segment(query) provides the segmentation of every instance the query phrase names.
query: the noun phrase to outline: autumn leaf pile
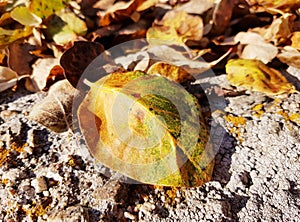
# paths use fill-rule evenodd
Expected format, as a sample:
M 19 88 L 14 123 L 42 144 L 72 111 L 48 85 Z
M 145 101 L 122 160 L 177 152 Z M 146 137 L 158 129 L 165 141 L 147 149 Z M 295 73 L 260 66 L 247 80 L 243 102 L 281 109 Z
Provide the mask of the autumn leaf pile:
M 0 91 L 16 86 L 19 80 L 25 79 L 25 87 L 31 91 L 38 91 L 48 87 L 55 81 L 64 78 L 64 72 L 59 62 L 61 55 L 78 40 L 101 43 L 105 49 L 126 41 L 139 38 L 147 38 L 149 45 L 155 45 L 157 39 L 191 48 L 190 57 L 201 56 L 208 62 L 218 59 L 229 49 L 233 49 L 227 60 L 231 58 L 240 58 L 260 61 L 265 64 L 273 66 L 275 62 L 275 69 L 291 66 L 299 67 L 300 32 L 299 11 L 300 2 L 296 0 L 275 1 L 263 0 L 247 0 L 242 1 L 230 0 L 224 1 L 200 0 L 180 1 L 152 0 L 142 1 L 138 0 L 124 1 L 89 1 L 85 0 L 71 1 L 57 0 L 53 1 L 34 0 L 30 1 L 2 1 L 0 5 Z M 73 58 L 69 58 L 70 65 L 83 57 L 89 57 L 88 52 L 79 52 Z M 224 70 L 224 62 L 215 68 Z M 262 88 L 253 89 L 266 92 Z M 237 81 L 232 81 L 233 85 L 237 85 Z M 278 94 L 275 90 L 270 94 Z M 255 75 L 250 78 L 260 78 Z M 240 81 L 238 85 L 244 85 Z

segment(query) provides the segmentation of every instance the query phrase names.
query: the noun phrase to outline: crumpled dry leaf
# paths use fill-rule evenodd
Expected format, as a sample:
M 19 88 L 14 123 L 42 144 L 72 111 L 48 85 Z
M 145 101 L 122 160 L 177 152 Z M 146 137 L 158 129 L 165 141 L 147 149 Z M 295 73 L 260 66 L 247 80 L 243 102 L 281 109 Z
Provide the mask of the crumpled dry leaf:
M 1 92 L 9 88 L 15 86 L 17 82 L 19 77 L 17 73 L 11 69 L 7 67 L 0 66 L 0 92 Z
M 214 6 L 214 0 L 191 0 L 177 7 L 176 10 L 180 11 L 184 11 L 191 14 L 196 14 L 200 15 L 202 14 Z
M 138 12 L 136 11 L 139 6 L 145 1 L 142 0 L 132 0 L 128 2 L 120 1 L 116 2 L 112 7 L 108 8 L 104 15 L 101 16 L 100 22 L 99 26 L 107 26 L 114 22 L 120 22 L 125 19 L 130 18 L 134 21 L 136 22 L 139 20 L 140 16 Z
M 167 44 L 173 44 L 177 43 L 177 44 L 181 45 L 185 43 L 189 40 L 198 41 L 202 39 L 203 33 L 203 22 L 201 18 L 202 17 L 190 15 L 183 11 L 168 11 L 164 16 L 160 22 L 160 24 L 152 27 L 148 29 L 146 37 L 148 42 L 152 45 L 158 45 L 157 40 L 160 44 L 162 40 Z
M 274 42 L 275 45 L 279 45 L 285 43 L 289 38 L 291 34 L 292 26 L 293 22 L 295 19 L 295 15 L 289 13 L 285 13 L 280 17 L 274 20 L 273 21 L 271 25 L 267 27 L 258 28 L 254 28 L 253 31 L 257 32 L 268 42 Z
M 289 47 L 285 47 L 285 50 L 284 50 L 279 54 L 277 56 L 278 59 L 282 62 L 295 67 L 300 68 L 300 52 L 297 50 L 293 48 Z
M 277 95 L 285 93 L 292 93 L 297 92 L 294 86 L 286 80 L 286 78 L 278 71 L 265 65 L 265 64 L 258 60 L 237 59 L 233 59 L 228 61 L 226 68 L 227 77 L 232 86 L 241 86 L 247 89 L 264 93 L 268 95 Z
M 262 36 L 256 33 L 250 32 L 240 32 L 234 37 L 234 41 L 236 42 L 240 42 L 241 44 L 246 45 L 244 48 L 240 57 L 246 59 L 256 59 L 261 61 L 266 64 L 274 59 L 278 53 L 278 51 L 277 47 L 276 47 L 270 43 L 265 42 L 265 41 Z
M 212 150 L 208 143 L 208 133 L 195 98 L 178 85 L 160 76 L 151 76 L 139 71 L 122 73 L 113 73 L 101 79 L 92 85 L 91 89 L 79 107 L 78 114 L 80 128 L 92 155 L 103 164 L 140 182 L 158 185 L 184 187 L 199 186 L 210 180 L 213 168 L 213 155 Z
M 33 65 L 33 71 L 31 76 L 29 77 L 31 78 L 26 79 L 25 85 L 26 89 L 32 92 L 37 92 L 43 90 L 46 86 L 48 76 L 49 78 L 50 72 L 54 66 L 59 64 L 59 58 L 41 58 L 43 59 L 38 59 Z
M 39 123 L 40 124 L 45 126 L 55 132 L 60 133 L 66 131 L 72 127 L 71 122 L 72 124 L 72 109 L 73 99 L 76 92 L 76 89 L 73 88 L 67 80 L 61 80 L 50 87 L 48 95 L 40 102 L 35 105 L 34 106 L 29 114 L 28 118 Z
M 73 40 L 78 36 L 76 35 L 83 35 L 86 33 L 87 29 L 86 23 L 79 18 L 73 13 L 61 12 L 49 18 L 47 25 L 46 34 L 48 38 L 52 38 L 57 44 L 61 44 L 62 45 L 67 43 Z

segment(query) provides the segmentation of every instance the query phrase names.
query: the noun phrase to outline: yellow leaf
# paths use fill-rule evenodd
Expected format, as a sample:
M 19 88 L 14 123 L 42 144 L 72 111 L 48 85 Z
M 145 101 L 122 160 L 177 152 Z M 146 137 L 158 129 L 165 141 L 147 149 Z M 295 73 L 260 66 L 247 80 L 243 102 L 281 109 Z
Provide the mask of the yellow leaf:
M 86 33 L 87 29 L 85 22 L 78 18 L 75 14 L 70 12 L 71 13 L 58 13 L 54 16 L 48 21 L 46 33 L 48 38 L 52 38 L 57 44 L 64 44 L 71 41 L 76 38 L 77 35 L 82 35 Z
M 198 41 L 202 38 L 203 34 L 203 23 L 202 19 L 198 16 L 194 16 L 190 15 L 183 11 L 169 11 L 163 18 L 161 22 L 163 26 L 154 26 L 148 29 L 147 36 L 147 41 L 151 44 L 156 44 L 157 39 L 159 40 L 168 41 L 172 44 L 176 43 L 181 44 L 185 43 L 187 40 L 191 40 Z
M 28 36 L 32 34 L 32 28 L 26 25 L 24 29 L 20 29 L 10 30 L 4 29 L 0 27 L 0 48 L 2 48 L 7 45 L 21 38 L 27 37 Z
M 233 86 L 241 86 L 249 90 L 258 91 L 264 93 L 268 95 L 276 95 L 286 93 L 293 93 L 297 91 L 294 86 L 286 80 L 286 78 L 278 71 L 265 65 L 265 64 L 258 60 L 237 59 L 233 59 L 228 61 L 226 68 L 227 77 L 230 82 Z
M 296 31 L 298 32 L 294 32 L 291 38 L 292 44 L 291 46 L 298 50 L 300 50 L 300 31 Z
M 193 76 L 183 68 L 180 67 L 175 65 L 170 64 L 163 62 L 157 62 L 151 66 L 147 72 L 148 74 L 153 75 L 158 74 L 176 82 L 181 83 L 188 81 L 188 80 L 193 81 L 195 80 Z
M 31 12 L 32 12 L 41 18 L 44 19 L 48 18 L 51 15 L 61 10 L 68 4 L 70 0 L 53 0 L 49 1 L 43 0 L 31 0 L 29 8 Z
M 30 11 L 27 7 L 23 6 L 21 6 L 14 8 L 11 12 L 11 17 L 15 20 L 19 22 L 20 24 L 30 26 L 37 26 L 42 23 L 42 19 L 31 12 Z
M 136 180 L 145 183 L 158 185 L 184 187 L 199 186 L 210 180 L 213 168 L 213 152 L 208 142 L 209 136 L 202 117 L 199 106 L 194 97 L 177 84 L 161 76 L 149 75 L 139 71 L 122 73 L 115 72 L 94 83 L 79 108 L 78 113 L 79 125 L 92 155 L 103 164 Z

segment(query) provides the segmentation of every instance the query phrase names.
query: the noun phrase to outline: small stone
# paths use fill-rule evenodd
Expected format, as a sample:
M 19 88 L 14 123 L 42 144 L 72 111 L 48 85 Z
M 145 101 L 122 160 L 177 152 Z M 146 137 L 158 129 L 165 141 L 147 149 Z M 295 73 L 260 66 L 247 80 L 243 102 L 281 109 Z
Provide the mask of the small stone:
M 43 195 L 47 197 L 50 195 L 49 191 L 43 191 Z
M 128 212 L 124 212 L 124 217 L 131 220 L 135 220 L 136 218 L 136 216 Z
M 46 181 L 44 177 L 37 177 L 37 178 L 31 181 L 31 186 L 33 186 L 35 188 L 36 192 L 36 193 L 40 193 L 47 190 L 48 189 Z
M 54 212 L 47 218 L 47 221 L 51 222 L 55 221 L 56 222 L 62 221 L 75 222 L 79 221 L 82 222 L 86 222 L 90 221 L 89 219 L 89 215 L 87 210 L 81 206 L 72 206 L 62 211 Z

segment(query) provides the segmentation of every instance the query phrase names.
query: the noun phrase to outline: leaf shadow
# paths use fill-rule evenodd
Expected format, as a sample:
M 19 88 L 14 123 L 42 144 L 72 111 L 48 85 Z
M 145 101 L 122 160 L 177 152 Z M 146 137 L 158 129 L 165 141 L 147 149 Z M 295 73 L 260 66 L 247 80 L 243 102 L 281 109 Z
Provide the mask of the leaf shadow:
M 281 72 L 286 78 L 289 82 L 293 84 L 298 91 L 300 91 L 300 80 L 296 77 L 291 74 L 285 70 L 282 70 Z

